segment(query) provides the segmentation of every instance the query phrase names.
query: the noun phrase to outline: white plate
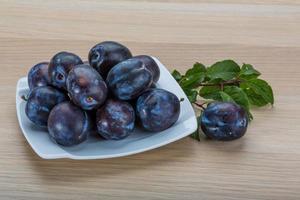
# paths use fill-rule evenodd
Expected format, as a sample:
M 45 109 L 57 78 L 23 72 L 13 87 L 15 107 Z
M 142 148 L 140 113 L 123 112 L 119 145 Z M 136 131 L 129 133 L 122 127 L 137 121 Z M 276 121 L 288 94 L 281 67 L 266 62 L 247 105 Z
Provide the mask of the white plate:
M 196 118 L 192 107 L 183 91 L 163 64 L 162 64 L 154 57 L 160 68 L 161 74 L 158 84 L 158 87 L 172 92 L 178 96 L 178 98 L 182 98 L 186 99 L 181 103 L 181 112 L 178 121 L 173 126 L 166 130 L 161 132 L 155 133 L 144 132 L 142 129 L 137 129 L 128 137 L 119 141 L 102 140 L 96 137 L 91 137 L 85 142 L 74 147 L 66 147 L 60 146 L 52 142 L 48 136 L 47 130 L 39 128 L 31 123 L 25 114 L 25 108 L 26 102 L 20 98 L 21 96 L 28 93 L 28 86 L 26 77 L 21 78 L 17 83 L 16 100 L 16 107 L 19 124 L 25 137 L 32 148 L 41 158 L 48 159 L 68 158 L 73 159 L 101 159 L 125 156 L 138 153 L 157 148 L 178 140 L 189 135 L 196 130 L 197 126 Z

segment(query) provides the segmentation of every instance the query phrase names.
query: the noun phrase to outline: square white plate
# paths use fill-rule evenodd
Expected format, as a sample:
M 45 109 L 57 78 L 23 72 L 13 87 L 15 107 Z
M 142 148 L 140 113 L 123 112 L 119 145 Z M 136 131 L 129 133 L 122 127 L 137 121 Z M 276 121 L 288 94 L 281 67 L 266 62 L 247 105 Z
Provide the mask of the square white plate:
M 41 158 L 48 159 L 68 158 L 73 159 L 101 159 L 125 156 L 138 153 L 157 148 L 178 140 L 191 134 L 197 129 L 197 123 L 194 111 L 188 99 L 179 85 L 162 63 L 161 63 L 154 57 L 160 68 L 161 75 L 157 84 L 159 88 L 162 88 L 172 92 L 178 96 L 178 98 L 182 98 L 186 99 L 181 104 L 181 112 L 178 121 L 170 128 L 162 132 L 154 133 L 145 132 L 141 129 L 136 128 L 134 132 L 128 137 L 119 141 L 102 140 L 96 137 L 91 137 L 85 142 L 74 147 L 66 147 L 60 146 L 52 142 L 49 137 L 46 129 L 42 129 L 31 123 L 25 114 L 25 108 L 26 102 L 20 97 L 29 91 L 26 77 L 21 78 L 17 83 L 16 96 L 16 105 L 18 121 L 22 131 L 25 137 L 32 148 Z

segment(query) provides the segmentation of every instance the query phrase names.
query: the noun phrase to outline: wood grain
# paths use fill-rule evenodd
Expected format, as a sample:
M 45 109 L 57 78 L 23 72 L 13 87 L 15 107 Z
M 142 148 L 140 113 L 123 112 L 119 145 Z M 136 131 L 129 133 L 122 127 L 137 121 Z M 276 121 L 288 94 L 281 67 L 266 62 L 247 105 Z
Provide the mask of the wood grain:
M 199 1 L 191 0 L 186 2 L 162 0 L 152 1 L 39 1 L 35 0 L 21 1 L 6 1 L 0 0 L 0 168 L 0 199 L 163 199 L 280 199 L 300 199 L 300 193 L 300 78 L 299 64 L 300 60 L 300 10 L 299 1 L 267 0 L 244 1 L 232 0 Z M 274 107 L 254 110 L 254 120 L 251 124 L 245 137 L 233 142 L 214 142 L 203 139 L 200 143 L 188 138 L 176 142 L 158 149 L 128 157 L 104 160 L 77 161 L 71 160 L 42 160 L 30 148 L 19 129 L 15 109 L 15 88 L 17 80 L 26 74 L 29 68 L 39 61 L 48 60 L 56 51 L 65 50 L 74 52 L 86 59 L 88 51 L 94 44 L 103 40 L 116 40 L 125 44 L 136 54 L 150 54 L 156 56 L 170 69 L 177 68 L 183 71 L 197 61 L 209 64 L 227 58 L 232 58 L 241 63 L 246 62 L 252 64 L 262 72 L 263 78 L 269 81 L 274 89 L 276 103 Z

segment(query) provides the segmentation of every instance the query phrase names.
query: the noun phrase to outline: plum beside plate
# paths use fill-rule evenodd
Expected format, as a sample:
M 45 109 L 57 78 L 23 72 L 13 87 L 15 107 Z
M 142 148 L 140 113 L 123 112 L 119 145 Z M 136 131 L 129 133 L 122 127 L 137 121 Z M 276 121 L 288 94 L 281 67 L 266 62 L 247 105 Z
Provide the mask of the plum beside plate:
M 157 148 L 178 140 L 189 135 L 197 129 L 197 123 L 193 108 L 192 107 L 186 96 L 181 88 L 173 78 L 167 69 L 155 58 L 154 58 L 158 65 L 161 73 L 160 78 L 156 85 L 158 88 L 162 88 L 174 93 L 180 98 L 186 99 L 181 104 L 181 112 L 178 121 L 171 127 L 165 131 L 154 133 L 150 133 L 138 128 L 137 127 L 130 136 L 122 140 L 118 141 L 102 140 L 97 137 L 91 137 L 85 142 L 79 145 L 72 147 L 66 147 L 60 146 L 51 141 L 49 137 L 46 129 L 39 128 L 29 121 L 25 114 L 25 107 L 26 103 L 21 99 L 21 96 L 29 91 L 26 77 L 21 78 L 17 83 L 16 100 L 16 107 L 19 124 L 24 136 L 33 149 L 41 158 L 48 159 L 68 158 L 73 159 L 101 159 L 126 156 Z

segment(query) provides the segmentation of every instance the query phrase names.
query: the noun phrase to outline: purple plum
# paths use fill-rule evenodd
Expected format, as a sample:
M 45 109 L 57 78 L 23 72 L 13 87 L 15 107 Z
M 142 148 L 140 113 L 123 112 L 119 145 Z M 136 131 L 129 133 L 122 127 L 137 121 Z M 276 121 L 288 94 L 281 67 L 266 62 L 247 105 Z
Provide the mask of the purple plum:
M 131 100 L 136 98 L 149 88 L 150 88 L 153 82 L 153 78 L 152 74 L 139 59 L 133 58 L 124 61 L 118 64 L 112 68 L 107 77 L 106 81 L 109 89 L 110 89 L 114 96 L 121 100 Z
M 48 72 L 48 68 L 49 62 L 42 62 L 33 66 L 28 73 L 27 79 L 28 77 L 28 83 L 30 90 L 34 89 L 36 87 L 45 86 L 50 85 L 51 81 Z
M 108 99 L 104 105 L 99 109 L 97 111 L 96 116 L 96 120 L 98 132 L 101 136 L 107 139 L 114 140 L 119 140 L 124 138 L 128 136 L 132 132 L 134 128 L 135 118 L 135 114 L 134 110 L 130 104 L 126 102 L 118 100 L 112 99 Z
M 80 107 L 85 110 L 90 110 L 95 109 L 99 107 L 103 104 L 107 97 L 107 87 L 105 82 L 95 69 L 85 64 L 75 66 L 69 73 L 68 77 L 66 82 L 68 91 L 70 95 L 73 102 Z
M 132 55 L 129 49 L 123 45 L 119 43 L 111 41 L 104 41 L 94 46 L 90 51 L 88 56 L 90 65 L 98 71 L 103 78 L 107 78 L 106 77 L 111 68 L 115 66 L 117 64 L 132 57 Z
M 248 121 L 247 112 L 240 106 L 234 103 L 228 102 L 211 102 L 203 112 L 200 119 L 201 128 L 205 135 L 212 139 L 224 141 L 228 141 L 237 139 L 243 136 L 247 129 Z
M 64 102 L 55 106 L 50 113 L 48 120 L 48 131 L 51 138 L 58 144 L 65 146 L 71 146 L 79 144 L 85 141 L 88 135 L 91 130 L 91 123 L 87 113 L 76 106 L 70 102 Z
M 152 73 L 153 78 L 153 82 L 156 83 L 159 79 L 160 75 L 160 71 L 159 67 L 155 61 L 151 56 L 145 55 L 138 55 L 140 56 L 135 56 L 132 58 L 138 59 L 144 63 L 146 68 Z
M 60 52 L 53 56 L 53 57 L 50 61 L 48 72 L 51 79 L 51 84 L 56 87 L 62 89 L 66 90 L 66 82 L 69 71 L 75 66 L 83 63 L 80 57 L 72 53 L 66 52 Z
M 161 89 L 154 88 L 154 89 L 151 88 L 142 94 L 138 99 L 136 103 L 136 112 L 142 126 L 145 130 L 155 132 L 166 130 L 170 127 L 178 120 L 180 112 L 180 101 L 176 95 L 168 91 Z

